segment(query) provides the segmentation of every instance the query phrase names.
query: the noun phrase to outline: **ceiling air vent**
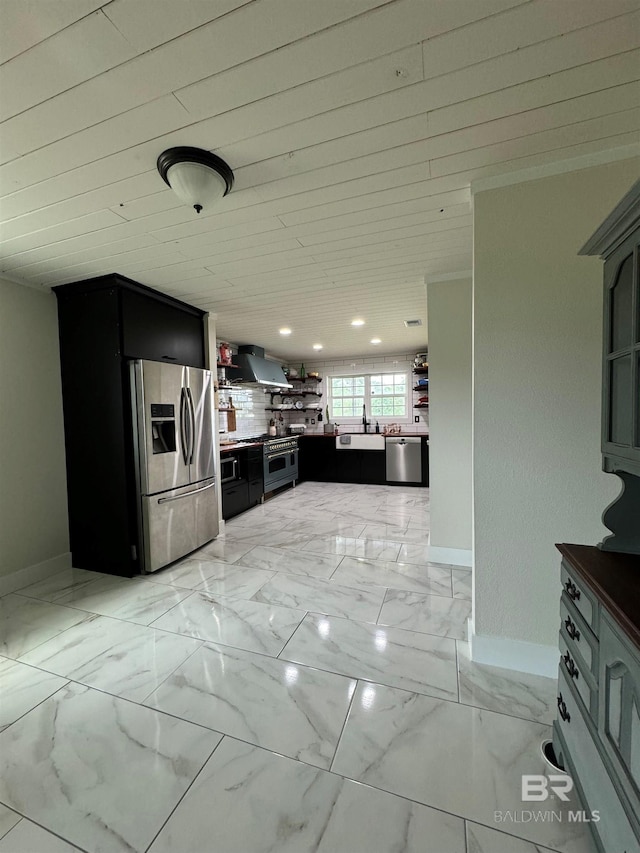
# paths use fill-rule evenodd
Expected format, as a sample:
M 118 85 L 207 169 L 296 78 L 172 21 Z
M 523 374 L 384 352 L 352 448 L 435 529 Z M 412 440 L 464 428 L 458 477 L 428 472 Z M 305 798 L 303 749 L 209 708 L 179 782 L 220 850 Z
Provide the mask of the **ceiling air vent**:
M 420 319 L 414 319 L 410 320 L 405 320 L 404 323 L 405 327 L 410 328 L 414 327 L 418 327 L 422 325 L 422 320 Z

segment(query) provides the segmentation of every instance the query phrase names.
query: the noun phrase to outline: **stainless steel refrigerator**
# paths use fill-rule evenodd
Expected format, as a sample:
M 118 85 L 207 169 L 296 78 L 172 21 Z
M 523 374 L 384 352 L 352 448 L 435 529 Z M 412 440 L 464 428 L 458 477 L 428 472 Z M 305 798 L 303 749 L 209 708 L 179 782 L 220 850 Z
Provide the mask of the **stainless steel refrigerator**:
M 219 534 L 212 412 L 212 384 L 210 371 L 180 365 L 141 360 L 130 363 L 138 509 L 139 539 L 143 552 L 140 556 L 142 572 L 153 572 L 189 553 Z

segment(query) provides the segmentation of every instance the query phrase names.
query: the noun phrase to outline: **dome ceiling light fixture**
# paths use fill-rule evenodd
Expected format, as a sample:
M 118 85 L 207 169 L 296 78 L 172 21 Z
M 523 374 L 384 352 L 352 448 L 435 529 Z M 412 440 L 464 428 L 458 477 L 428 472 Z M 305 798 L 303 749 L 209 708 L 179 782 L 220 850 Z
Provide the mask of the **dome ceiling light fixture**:
M 164 181 L 176 194 L 181 201 L 193 207 L 198 214 L 203 210 L 207 211 L 230 191 L 234 182 L 233 171 L 223 160 L 210 152 L 202 149 L 182 146 L 168 149 L 161 153 L 157 161 L 157 168 Z

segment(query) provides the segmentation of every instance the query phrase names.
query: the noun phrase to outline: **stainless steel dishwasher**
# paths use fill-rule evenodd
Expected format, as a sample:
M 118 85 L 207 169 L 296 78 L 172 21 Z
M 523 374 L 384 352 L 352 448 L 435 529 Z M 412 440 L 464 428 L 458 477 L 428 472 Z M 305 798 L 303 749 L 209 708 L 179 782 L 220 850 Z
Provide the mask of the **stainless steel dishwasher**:
M 402 482 L 419 483 L 422 479 L 421 437 L 386 436 L 386 482 Z

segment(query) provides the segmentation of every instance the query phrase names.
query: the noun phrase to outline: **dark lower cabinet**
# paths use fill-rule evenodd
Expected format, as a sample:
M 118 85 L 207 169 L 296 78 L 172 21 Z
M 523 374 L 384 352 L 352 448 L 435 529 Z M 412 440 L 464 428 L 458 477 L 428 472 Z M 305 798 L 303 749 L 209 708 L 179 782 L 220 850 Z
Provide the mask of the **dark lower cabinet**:
M 236 480 L 222 486 L 222 513 L 225 520 L 233 517 L 246 510 L 249 505 L 249 485 L 247 480 Z
M 341 451 L 335 450 L 335 482 L 370 484 L 384 484 L 386 475 L 385 466 L 385 452 L 380 450 L 351 450 Z
M 263 451 L 261 446 L 235 450 L 234 453 L 238 458 L 239 463 L 238 467 L 239 479 L 222 485 L 222 513 L 225 520 L 245 511 L 261 502 L 264 492 L 263 459 Z
M 299 440 L 299 462 L 300 480 L 380 485 L 386 483 L 386 455 L 384 450 L 336 450 L 335 436 L 301 436 Z M 421 485 L 429 485 L 428 436 L 422 439 L 422 470 Z
M 298 453 L 299 481 L 309 480 L 320 482 L 336 482 L 335 441 L 334 436 L 321 437 L 299 436 L 298 441 L 299 455 Z

